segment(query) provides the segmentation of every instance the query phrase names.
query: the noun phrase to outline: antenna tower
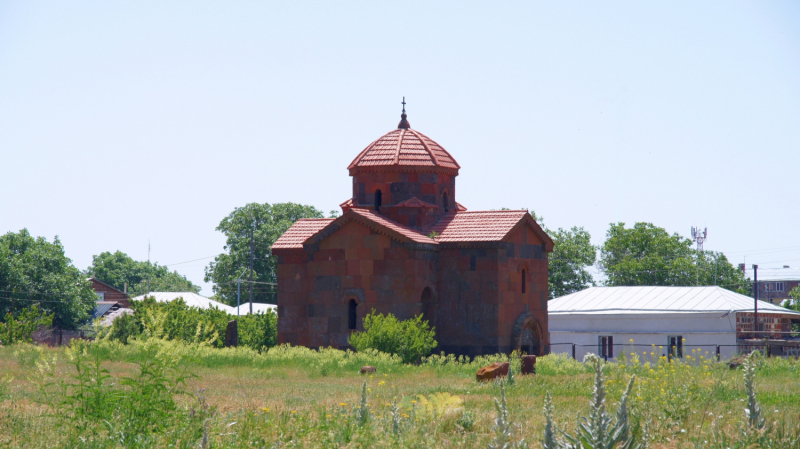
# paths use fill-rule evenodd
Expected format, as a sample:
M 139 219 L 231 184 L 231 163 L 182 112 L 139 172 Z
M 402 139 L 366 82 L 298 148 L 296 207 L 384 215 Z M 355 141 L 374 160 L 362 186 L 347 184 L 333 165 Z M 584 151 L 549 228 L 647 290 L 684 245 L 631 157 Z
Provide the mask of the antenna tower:
M 707 237 L 707 227 L 702 232 L 699 228 L 693 227 L 691 229 L 692 237 L 692 241 L 696 243 L 698 252 L 703 252 L 703 244 Z

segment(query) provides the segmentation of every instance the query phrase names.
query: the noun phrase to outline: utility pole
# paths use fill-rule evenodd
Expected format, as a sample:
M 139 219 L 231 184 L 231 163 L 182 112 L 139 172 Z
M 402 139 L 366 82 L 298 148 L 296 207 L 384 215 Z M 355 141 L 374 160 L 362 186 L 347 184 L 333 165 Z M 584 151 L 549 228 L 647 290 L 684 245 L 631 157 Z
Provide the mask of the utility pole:
M 758 339 L 758 303 L 759 291 L 757 279 L 757 273 L 758 265 L 754 264 L 753 263 L 752 267 L 754 271 L 754 278 L 753 282 L 754 286 L 754 322 L 753 327 L 755 334 L 755 338 Z
M 151 294 L 150 293 L 150 271 L 151 273 L 150 266 L 150 249 L 151 251 L 150 244 L 150 240 L 148 240 L 148 270 L 147 289 L 147 295 Z
M 703 244 L 707 237 L 707 227 L 701 232 L 699 228 L 691 227 L 692 239 L 697 245 L 697 250 L 696 273 L 696 285 L 699 285 L 699 263 L 701 255 L 703 251 Z
M 249 270 L 245 269 L 239 276 L 237 279 L 237 316 L 240 316 L 240 295 L 241 277 Z
M 253 315 L 253 270 L 254 248 L 254 244 L 253 227 L 251 227 L 250 232 L 250 314 Z M 253 226 L 256 224 L 253 222 Z

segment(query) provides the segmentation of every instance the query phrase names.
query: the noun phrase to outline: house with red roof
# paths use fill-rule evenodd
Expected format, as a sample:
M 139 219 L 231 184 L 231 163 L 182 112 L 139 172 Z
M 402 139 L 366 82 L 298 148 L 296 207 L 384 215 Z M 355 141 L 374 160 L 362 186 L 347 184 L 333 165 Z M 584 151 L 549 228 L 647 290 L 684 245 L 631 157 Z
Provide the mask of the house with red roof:
M 548 293 L 548 253 L 553 251 L 553 242 L 526 210 L 470 211 L 456 201 L 456 178 L 461 167 L 447 150 L 425 135 L 411 128 L 404 109 L 398 127 L 377 139 L 357 155 L 348 168 L 353 184 L 352 197 L 341 204 L 343 214 L 335 219 L 300 219 L 272 245 L 272 253 L 278 259 L 278 342 L 313 347 L 347 347 L 350 333 L 363 329 L 362 319 L 372 310 L 406 319 L 422 314 L 436 330 L 437 351 L 470 356 L 522 350 L 530 354 L 544 354 L 549 344 L 547 303 Z

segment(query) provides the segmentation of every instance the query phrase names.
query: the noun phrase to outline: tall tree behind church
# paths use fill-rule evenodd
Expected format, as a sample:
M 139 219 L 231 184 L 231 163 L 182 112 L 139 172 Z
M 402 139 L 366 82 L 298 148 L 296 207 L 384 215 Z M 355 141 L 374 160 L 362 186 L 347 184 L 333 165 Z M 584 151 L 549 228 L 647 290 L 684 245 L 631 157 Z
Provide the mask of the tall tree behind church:
M 744 294 L 750 294 L 750 285 L 741 271 L 734 267 L 722 252 L 698 251 L 692 247 L 692 241 L 676 233 L 671 235 L 664 229 L 650 223 L 638 222 L 631 228 L 626 228 L 624 223 L 611 224 L 602 247 L 600 265 L 607 277 L 605 284 L 609 286 L 718 286 Z
M 281 235 L 296 221 L 301 218 L 324 218 L 324 213 L 312 206 L 290 203 L 261 204 L 252 203 L 237 208 L 221 221 L 216 230 L 226 235 L 225 252 L 216 257 L 205 270 L 205 282 L 214 282 L 213 292 L 220 301 L 230 305 L 236 305 L 236 279 L 249 268 L 250 258 L 250 230 L 254 231 L 253 299 L 255 303 L 276 303 L 276 289 L 270 283 L 277 283 L 277 262 L 270 254 L 269 249 L 277 238 Z M 241 303 L 249 302 L 249 274 L 242 275 Z
M 595 280 L 586 268 L 595 264 L 598 247 L 591 244 L 591 235 L 583 227 L 575 226 L 569 229 L 558 228 L 554 230 L 547 228 L 544 222 L 544 218 L 531 211 L 533 217 L 554 241 L 554 252 L 549 256 L 548 275 L 549 298 L 551 299 L 573 293 L 595 285 Z

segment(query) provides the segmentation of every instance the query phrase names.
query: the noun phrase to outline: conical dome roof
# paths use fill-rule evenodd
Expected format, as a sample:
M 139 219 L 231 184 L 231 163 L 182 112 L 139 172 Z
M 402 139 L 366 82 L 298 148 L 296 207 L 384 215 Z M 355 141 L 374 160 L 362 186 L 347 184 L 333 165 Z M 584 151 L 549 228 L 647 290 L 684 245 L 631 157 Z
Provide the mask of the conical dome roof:
M 375 171 L 380 168 L 399 169 L 407 169 L 416 168 L 420 171 L 457 174 L 460 166 L 450 154 L 436 142 L 419 132 L 402 126 L 409 126 L 404 117 L 398 129 L 389 132 L 368 145 L 351 163 L 348 167 L 352 175 L 360 171 Z

